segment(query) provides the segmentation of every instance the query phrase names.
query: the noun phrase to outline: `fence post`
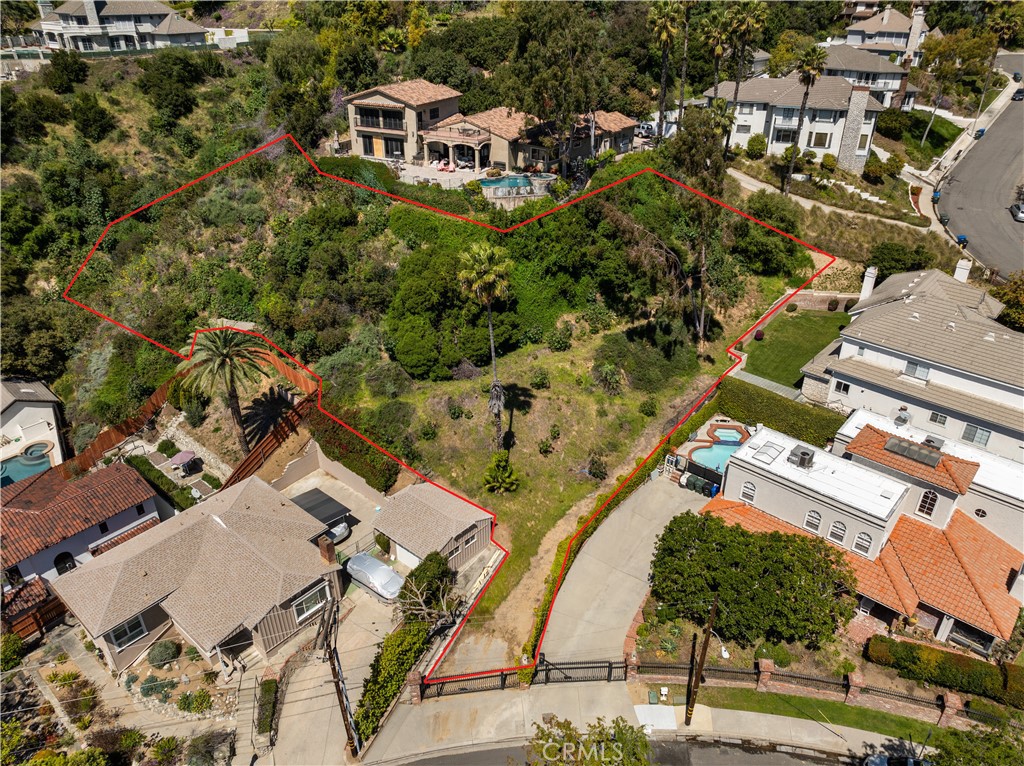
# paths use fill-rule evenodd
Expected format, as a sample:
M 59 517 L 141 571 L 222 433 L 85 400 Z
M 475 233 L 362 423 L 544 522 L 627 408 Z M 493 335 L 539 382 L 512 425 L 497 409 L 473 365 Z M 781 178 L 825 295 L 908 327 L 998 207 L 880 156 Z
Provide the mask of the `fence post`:
M 635 683 L 638 679 L 638 661 L 635 653 L 632 653 L 626 657 L 626 683 Z
M 412 704 L 420 704 L 422 700 L 422 674 L 416 670 L 410 670 L 406 677 L 406 685 L 410 692 L 411 700 Z
M 847 691 L 845 701 L 846 704 L 856 704 L 859 699 L 861 691 L 865 684 L 864 676 L 859 672 L 848 673 L 846 677 L 847 685 Z
M 956 694 L 948 692 L 941 695 L 942 705 L 942 710 L 938 725 L 944 727 L 952 726 L 959 713 L 963 708 L 963 700 Z
M 758 673 L 756 690 L 759 692 L 765 692 L 769 691 L 769 686 L 772 674 L 776 668 L 773 660 L 765 658 L 757 660 L 757 667 Z

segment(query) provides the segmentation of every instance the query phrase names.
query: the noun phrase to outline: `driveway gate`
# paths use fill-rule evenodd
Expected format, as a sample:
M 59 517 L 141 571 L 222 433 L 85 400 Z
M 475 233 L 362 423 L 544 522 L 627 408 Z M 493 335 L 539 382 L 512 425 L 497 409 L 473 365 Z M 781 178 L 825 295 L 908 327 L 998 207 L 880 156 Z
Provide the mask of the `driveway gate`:
M 588 660 L 568 662 L 556 662 L 548 661 L 542 652 L 538 659 L 533 683 L 547 683 L 605 681 L 626 681 L 626 664 L 624 660 L 613 661 Z

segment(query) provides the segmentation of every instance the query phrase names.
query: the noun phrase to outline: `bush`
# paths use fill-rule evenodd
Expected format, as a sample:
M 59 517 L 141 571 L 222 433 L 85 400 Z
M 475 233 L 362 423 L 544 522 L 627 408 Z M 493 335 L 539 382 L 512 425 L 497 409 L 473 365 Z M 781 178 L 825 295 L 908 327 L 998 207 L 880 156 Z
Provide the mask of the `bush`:
M 146 698 L 153 696 L 160 696 L 166 700 L 172 690 L 178 686 L 177 682 L 173 679 L 168 679 L 162 680 L 154 675 L 149 675 L 141 683 L 139 689 L 140 695 Z
M 89 71 L 88 65 L 77 51 L 58 50 L 53 53 L 49 66 L 43 68 L 43 81 L 45 85 L 58 94 L 71 93 L 75 84 L 86 82 Z
M 436 422 L 432 421 L 428 421 L 422 425 L 419 434 L 421 439 L 425 441 L 432 441 L 436 439 L 438 435 L 438 426 Z
M 758 160 L 764 157 L 767 151 L 767 137 L 762 133 L 752 134 L 748 140 L 746 151 L 748 157 L 753 160 Z
M 355 716 L 355 725 L 364 740 L 377 732 L 384 714 L 404 685 L 407 673 L 419 659 L 428 642 L 428 630 L 426 625 L 418 622 L 409 622 L 386 636 L 378 653 L 371 664 L 369 676 L 364 684 L 363 691 Z
M 194 692 L 185 692 L 180 695 L 177 704 L 178 709 L 185 712 L 196 713 L 206 712 L 212 708 L 212 698 L 209 692 L 204 689 L 200 689 Z
M 833 312 L 837 311 L 839 306 L 839 302 L 837 298 L 833 298 L 828 301 L 827 308 L 829 312 Z
M 652 397 L 648 397 L 641 402 L 639 406 L 639 412 L 646 417 L 656 417 L 658 409 L 656 400 Z
M 788 313 L 792 313 L 796 312 L 798 308 L 796 304 L 792 302 L 787 303 L 785 311 Z
M 386 555 L 390 554 L 391 544 L 391 540 L 383 532 L 375 532 L 373 537 L 378 548 Z
M 760 645 L 755 652 L 755 659 L 771 659 L 778 668 L 787 668 L 792 664 L 793 658 L 791 654 L 784 645 L 770 642 L 765 642 Z
M 838 168 L 838 160 L 836 156 L 829 153 L 827 153 L 822 156 L 821 165 L 822 169 L 832 173 Z
M 19 665 L 24 655 L 24 643 L 22 638 L 18 635 L 14 633 L 4 633 L 0 639 L 0 668 L 3 671 L 8 671 L 13 669 Z
M 157 446 L 157 451 L 166 457 L 170 458 L 177 454 L 180 451 L 172 439 L 162 439 Z
M 202 655 L 196 647 L 189 645 L 185 650 L 185 655 L 187 659 L 191 662 L 199 662 L 203 659 Z
M 204 472 L 202 476 L 202 480 L 214 490 L 219 490 L 222 486 L 221 480 L 217 477 L 209 473 Z
M 132 687 L 139 678 L 138 674 L 133 672 L 129 672 L 125 678 L 124 682 L 124 686 L 126 690 L 131 691 Z
M 534 389 L 539 390 L 550 388 L 550 377 L 548 372 L 546 369 L 538 367 L 533 370 L 531 374 L 530 386 Z
M 150 649 L 147 655 L 147 660 L 151 667 L 161 667 L 175 660 L 180 656 L 182 649 L 180 644 L 171 640 L 163 640 L 155 643 Z
M 829 438 L 833 438 L 846 419 L 840 414 L 790 400 L 730 376 L 723 379 L 719 386 L 719 393 L 714 404 L 721 413 L 743 423 L 761 423 L 806 443 L 823 447 Z
M 563 322 L 548 333 L 547 340 L 548 347 L 553 351 L 558 352 L 570 350 L 573 331 L 570 323 Z
M 455 400 L 450 397 L 447 401 L 447 409 L 449 416 L 452 420 L 457 420 L 463 417 L 465 413 L 464 408 Z
M 588 474 L 592 477 L 598 480 L 604 480 L 608 476 L 606 462 L 598 456 L 592 455 L 589 460 L 588 465 Z
M 910 131 L 911 123 L 911 115 L 896 108 L 889 108 L 880 113 L 877 120 L 876 127 L 878 133 L 885 137 L 895 141 L 901 141 L 905 132 Z
M 760 341 L 764 339 L 764 331 L 760 329 L 759 329 L 754 333 L 754 338 L 756 341 Z
M 885 172 L 885 165 L 873 151 L 865 164 L 862 175 L 865 180 L 873 184 L 880 184 L 884 180 Z
M 554 451 L 553 445 L 550 439 L 541 439 L 538 445 L 538 451 L 542 456 L 546 456 L 550 454 Z
M 272 678 L 261 682 L 258 703 L 257 725 L 256 729 L 258 734 L 266 734 L 271 733 L 277 701 L 278 682 Z
M 490 465 L 484 475 L 483 486 L 489 492 L 498 494 L 513 493 L 519 489 L 520 479 L 510 464 L 510 459 L 508 450 L 503 450 L 494 454 Z
M 169 766 L 177 760 L 182 743 L 178 738 L 171 736 L 159 739 L 153 746 L 152 751 L 153 759 L 161 766 Z
M 229 732 L 215 731 L 202 734 L 191 739 L 187 747 L 185 755 L 188 766 L 215 766 L 217 751 L 228 747 L 233 735 Z
M 884 166 L 885 174 L 891 177 L 896 178 L 900 176 L 904 166 L 904 161 L 900 156 L 894 153 L 885 161 Z
M 552 424 L 549 430 L 549 439 L 553 442 L 558 440 L 560 436 L 560 426 L 556 423 Z
M 848 313 L 858 301 L 858 299 L 850 298 L 845 302 L 844 307 L 844 312 Z

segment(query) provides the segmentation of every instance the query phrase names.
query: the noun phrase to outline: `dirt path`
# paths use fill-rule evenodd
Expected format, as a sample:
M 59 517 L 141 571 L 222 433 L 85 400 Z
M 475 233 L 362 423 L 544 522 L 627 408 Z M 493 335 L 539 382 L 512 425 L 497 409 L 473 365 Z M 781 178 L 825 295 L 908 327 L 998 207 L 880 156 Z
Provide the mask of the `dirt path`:
M 493 617 L 485 622 L 475 622 L 472 617 L 439 669 L 439 676 L 517 665 L 521 660 L 522 648 L 532 629 L 536 610 L 540 604 L 558 545 L 575 530 L 579 517 L 593 513 L 595 500 L 598 494 L 612 491 L 616 486 L 614 477 L 627 475 L 633 471 L 638 459 L 646 457 L 665 434 L 687 411 L 692 404 L 715 380 L 711 375 L 699 375 L 688 386 L 685 392 L 670 403 L 669 411 L 673 414 L 667 421 L 655 420 L 642 433 L 625 459 L 608 474 L 612 476 L 584 498 L 573 505 L 544 537 L 525 574 L 495 611 Z

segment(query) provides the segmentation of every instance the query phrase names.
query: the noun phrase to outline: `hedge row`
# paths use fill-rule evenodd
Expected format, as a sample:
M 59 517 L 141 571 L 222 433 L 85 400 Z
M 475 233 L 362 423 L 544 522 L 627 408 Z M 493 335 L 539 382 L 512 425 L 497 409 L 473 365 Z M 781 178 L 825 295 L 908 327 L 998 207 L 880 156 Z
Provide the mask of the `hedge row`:
M 883 636 L 875 635 L 869 641 L 867 651 L 868 659 L 877 664 L 895 668 L 901 677 L 923 682 L 931 683 L 964 693 L 987 697 L 1024 710 L 1024 668 L 1005 663 L 997 665 L 960 654 L 920 644 L 899 641 Z
M 261 682 L 257 706 L 258 710 L 257 721 L 257 734 L 267 734 L 271 732 L 277 703 L 278 682 L 272 678 Z
M 354 717 L 356 727 L 364 741 L 376 733 L 386 712 L 403 687 L 407 675 L 427 647 L 428 628 L 424 623 L 412 622 L 403 625 L 386 636 L 370 668 L 370 674 L 364 685 L 362 697 Z
M 690 435 L 707 422 L 713 414 L 721 410 L 717 405 L 719 396 L 705 401 L 703 408 L 677 429 L 669 439 L 633 477 L 623 485 L 620 491 L 608 501 L 608 494 L 600 494 L 595 501 L 595 510 L 600 509 L 603 503 L 608 502 L 579 535 L 569 551 L 572 535 L 562 540 L 557 548 L 550 572 L 545 581 L 546 585 L 543 599 L 535 614 L 535 622 L 530 637 L 524 645 L 523 651 L 526 656 L 533 657 L 554 598 L 554 590 L 565 559 L 567 572 L 582 546 L 610 513 L 646 481 L 651 471 L 674 449 L 686 441 Z M 589 515 L 579 517 L 577 524 L 578 528 L 587 522 Z
M 716 402 L 717 410 L 723 414 L 743 423 L 750 424 L 759 423 L 804 442 L 823 447 L 828 439 L 833 438 L 845 421 L 844 416 L 823 408 L 796 402 L 729 375 L 720 382 Z
M 192 506 L 195 502 L 187 488 L 182 488 L 151 464 L 147 458 L 141 455 L 131 455 L 124 459 L 133 467 L 151 484 L 161 491 L 173 504 L 178 510 L 183 510 Z

